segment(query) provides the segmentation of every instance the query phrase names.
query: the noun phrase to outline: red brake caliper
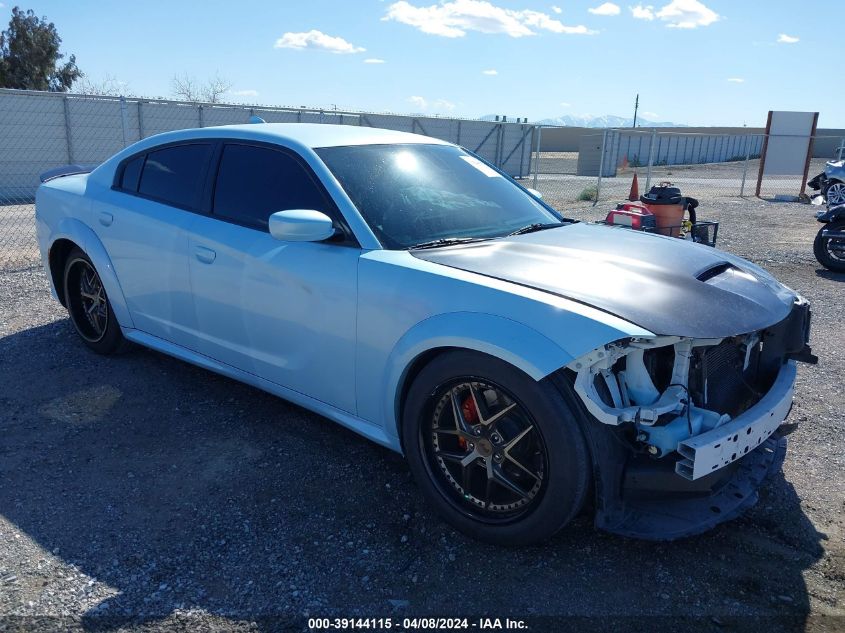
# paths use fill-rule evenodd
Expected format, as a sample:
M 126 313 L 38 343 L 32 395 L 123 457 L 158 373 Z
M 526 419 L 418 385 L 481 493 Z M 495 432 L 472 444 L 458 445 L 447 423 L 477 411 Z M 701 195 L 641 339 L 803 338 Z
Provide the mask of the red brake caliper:
M 477 423 L 479 418 L 477 409 L 472 396 L 468 396 L 463 402 L 461 406 L 461 410 L 464 418 L 471 426 Z M 462 437 L 458 437 L 458 441 L 459 445 L 463 450 L 467 450 L 467 441 Z

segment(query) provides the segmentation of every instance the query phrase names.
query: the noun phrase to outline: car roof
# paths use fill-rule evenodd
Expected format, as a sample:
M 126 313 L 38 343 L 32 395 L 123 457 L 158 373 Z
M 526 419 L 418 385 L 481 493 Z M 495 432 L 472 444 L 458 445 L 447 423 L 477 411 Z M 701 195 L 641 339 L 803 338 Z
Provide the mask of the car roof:
M 178 131 L 171 134 L 179 140 L 207 137 L 247 139 L 297 145 L 313 148 L 356 145 L 385 144 L 449 144 L 444 141 L 430 137 L 404 132 L 377 128 L 332 124 L 304 123 L 257 123 L 249 124 L 218 126 Z

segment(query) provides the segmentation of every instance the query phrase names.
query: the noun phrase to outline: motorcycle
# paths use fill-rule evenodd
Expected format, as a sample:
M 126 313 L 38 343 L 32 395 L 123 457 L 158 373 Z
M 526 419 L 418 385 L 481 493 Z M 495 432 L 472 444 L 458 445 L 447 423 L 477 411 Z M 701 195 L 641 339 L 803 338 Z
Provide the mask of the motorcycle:
M 819 231 L 814 241 L 813 249 L 816 259 L 824 266 L 830 270 L 837 272 L 845 272 L 845 202 L 838 204 L 828 204 L 826 211 L 820 211 L 815 218 L 824 225 Z

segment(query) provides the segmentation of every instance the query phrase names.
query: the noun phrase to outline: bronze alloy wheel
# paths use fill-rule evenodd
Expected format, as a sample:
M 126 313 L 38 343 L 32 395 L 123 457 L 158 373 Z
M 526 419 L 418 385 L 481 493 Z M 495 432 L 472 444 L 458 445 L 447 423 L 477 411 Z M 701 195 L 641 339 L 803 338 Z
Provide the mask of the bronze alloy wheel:
M 463 512 L 478 520 L 493 523 L 512 522 L 529 513 L 542 494 L 548 455 L 540 430 L 524 407 L 503 388 L 488 381 L 468 377 L 454 380 L 438 388 L 432 397 L 433 406 L 427 424 L 423 424 L 421 430 L 428 468 L 441 493 Z

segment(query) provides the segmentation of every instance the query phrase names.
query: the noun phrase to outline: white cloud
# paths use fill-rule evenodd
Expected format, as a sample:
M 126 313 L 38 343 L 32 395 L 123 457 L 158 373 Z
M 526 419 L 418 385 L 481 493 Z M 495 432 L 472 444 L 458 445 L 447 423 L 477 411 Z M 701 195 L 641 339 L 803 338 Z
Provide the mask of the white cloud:
M 494 69 L 487 69 L 489 70 L 484 70 L 483 69 L 482 74 L 490 76 L 493 76 L 498 75 L 498 71 Z
M 577 34 L 590 35 L 595 34 L 598 32 L 587 28 L 585 25 L 572 26 L 568 26 L 544 13 L 529 10 L 519 11 L 524 21 L 524 24 L 555 33 L 564 34 Z
M 485 0 L 443 0 L 438 4 L 427 6 L 415 6 L 404 0 L 391 4 L 382 20 L 387 21 L 395 21 L 412 26 L 425 33 L 453 38 L 464 37 L 469 30 L 489 34 L 504 34 L 515 38 L 536 35 L 535 29 L 566 34 L 594 34 L 583 25 L 567 26 L 545 13 L 529 10 L 512 10 L 496 6 Z
M 368 58 L 363 60 L 364 63 L 369 64 L 382 64 L 386 63 L 384 59 L 376 58 Z
M 735 83 L 744 83 L 745 79 L 736 77 L 732 77 L 727 79 L 728 82 Z
M 707 26 L 719 20 L 720 16 L 715 12 L 697 0 L 672 0 L 672 2 L 664 6 L 656 13 L 656 17 L 668 23 L 667 26 L 674 28 L 693 29 L 699 26 Z
M 556 14 L 560 14 L 562 13 L 562 9 L 558 6 L 552 5 L 551 7 L 552 11 Z
M 589 8 L 588 12 L 595 15 L 608 16 L 615 16 L 620 14 L 621 10 L 619 6 L 611 2 L 606 2 L 594 8 Z
M 237 97 L 256 97 L 260 94 L 257 90 L 251 89 L 246 89 L 244 90 L 237 90 L 228 92 L 228 94 Z
M 633 7 L 629 7 L 633 17 L 636 19 L 641 19 L 651 21 L 655 19 L 654 8 L 651 4 L 646 6 L 639 4 Z
M 782 33 L 778 37 L 777 42 L 780 43 L 793 44 L 799 42 L 799 38 Z
M 287 48 L 303 50 L 310 49 L 322 50 L 337 54 L 351 54 L 365 52 L 365 48 L 354 45 L 342 38 L 328 35 L 318 30 L 313 30 L 306 32 L 288 32 L 276 41 L 274 48 Z
M 560 102 L 560 106 L 565 107 L 571 107 L 571 103 L 567 102 Z
M 428 106 L 427 100 L 421 96 L 412 96 L 407 99 L 416 107 L 420 110 L 426 110 Z
M 407 99 L 418 111 L 425 111 L 429 109 L 429 107 L 436 112 L 448 111 L 450 112 L 456 108 L 455 104 L 445 99 L 438 99 L 432 102 L 421 96 L 412 96 Z
M 650 118 L 651 119 L 655 119 L 659 118 L 659 114 L 655 113 L 656 112 L 643 111 L 643 115 Z

